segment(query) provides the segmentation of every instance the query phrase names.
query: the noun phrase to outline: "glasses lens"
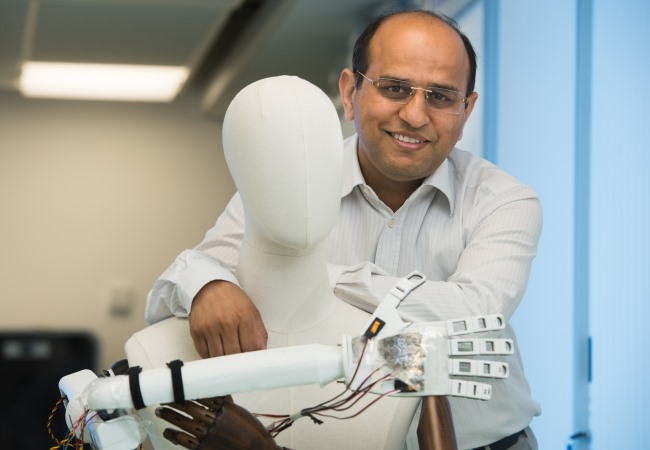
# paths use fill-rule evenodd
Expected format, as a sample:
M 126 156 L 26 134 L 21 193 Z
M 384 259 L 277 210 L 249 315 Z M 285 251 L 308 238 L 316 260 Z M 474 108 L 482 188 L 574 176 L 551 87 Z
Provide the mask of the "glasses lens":
M 463 98 L 462 94 L 456 91 L 432 87 L 427 90 L 427 102 L 429 106 L 435 109 L 457 113 L 460 108 Z
M 382 79 L 380 78 L 376 84 L 376 86 L 380 94 L 390 100 L 401 102 L 406 102 L 410 96 L 412 91 L 412 87 L 411 83 L 404 81 L 388 79 Z

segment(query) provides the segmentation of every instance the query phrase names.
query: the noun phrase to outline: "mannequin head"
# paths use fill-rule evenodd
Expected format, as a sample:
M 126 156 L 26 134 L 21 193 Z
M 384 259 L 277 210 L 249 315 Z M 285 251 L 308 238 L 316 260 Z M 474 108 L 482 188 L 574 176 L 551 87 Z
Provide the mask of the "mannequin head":
M 263 251 L 281 254 L 299 254 L 307 251 L 326 239 L 337 219 L 340 200 L 341 167 L 343 146 L 339 118 L 331 101 L 319 88 L 300 78 L 289 76 L 278 76 L 257 81 L 244 88 L 232 101 L 225 115 L 223 127 L 223 145 L 227 163 L 243 202 L 246 222 L 245 242 Z

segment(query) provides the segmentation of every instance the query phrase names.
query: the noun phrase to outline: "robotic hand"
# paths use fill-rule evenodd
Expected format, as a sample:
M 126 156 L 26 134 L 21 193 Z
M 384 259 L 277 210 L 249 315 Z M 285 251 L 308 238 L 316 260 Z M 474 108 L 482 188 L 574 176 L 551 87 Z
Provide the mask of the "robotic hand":
M 473 359 L 479 355 L 511 355 L 514 351 L 514 345 L 511 339 L 483 338 L 463 338 L 464 335 L 499 331 L 506 327 L 505 320 L 502 315 L 490 315 L 436 322 L 414 323 L 404 323 L 396 311 L 399 304 L 409 293 L 425 281 L 425 276 L 418 272 L 413 272 L 400 281 L 385 297 L 373 315 L 363 336 L 355 337 L 345 336 L 343 348 L 347 383 L 351 389 L 357 389 L 372 376 L 388 378 L 372 388 L 372 392 L 383 393 L 399 390 L 395 395 L 414 396 L 447 395 L 486 400 L 491 398 L 491 384 L 456 377 L 500 378 L 508 378 L 509 366 L 505 361 Z M 355 376 L 350 372 L 356 370 Z
M 403 322 L 396 309 L 406 296 L 427 279 L 420 272 L 414 272 L 399 281 L 383 300 L 369 321 L 362 336 L 343 336 L 342 347 L 314 344 L 265 350 L 188 362 L 172 361 L 165 367 L 140 371 L 138 367 L 129 368 L 129 374 L 98 378 L 88 370 L 69 375 L 61 379 L 59 387 L 66 400 L 68 423 L 72 430 L 76 419 L 87 424 L 75 431 L 76 436 L 86 442 L 93 442 L 101 450 L 133 449 L 146 438 L 146 433 L 130 411 L 152 405 L 175 403 L 186 404 L 186 400 L 228 396 L 235 393 L 314 384 L 324 385 L 343 378 L 350 392 L 371 392 L 382 395 L 413 396 L 440 396 L 447 395 L 486 400 L 491 398 L 491 384 L 475 381 L 475 377 L 507 378 L 509 373 L 508 363 L 497 360 L 476 360 L 475 355 L 511 355 L 514 351 L 513 340 L 492 338 L 463 338 L 468 333 L 497 331 L 505 328 L 505 319 L 500 314 L 445 321 L 413 324 Z M 221 426 L 233 421 L 256 429 L 256 419 L 251 421 L 242 410 L 231 402 L 218 403 L 193 403 L 190 413 L 200 425 L 202 436 L 194 435 L 195 441 L 180 435 L 169 435 L 181 442 L 204 442 L 208 435 L 222 432 Z M 160 412 L 164 418 L 177 416 L 164 407 Z M 110 425 L 119 431 L 109 433 Z M 208 412 L 197 409 L 201 404 Z
M 193 450 L 207 449 L 212 450 L 250 449 L 269 450 L 290 450 L 277 446 L 270 433 L 266 430 L 261 422 L 248 411 L 240 406 L 235 404 L 230 396 L 225 396 L 171 404 L 162 406 L 156 409 L 156 415 L 184 431 L 168 428 L 163 432 L 164 437 L 171 442 L 182 447 Z

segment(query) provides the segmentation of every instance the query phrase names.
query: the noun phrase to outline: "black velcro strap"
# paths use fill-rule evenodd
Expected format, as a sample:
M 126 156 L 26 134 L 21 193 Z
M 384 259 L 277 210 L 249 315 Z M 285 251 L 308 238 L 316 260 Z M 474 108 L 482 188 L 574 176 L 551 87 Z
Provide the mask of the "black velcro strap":
M 135 409 L 139 410 L 145 407 L 140 386 L 139 379 L 139 375 L 142 370 L 141 366 L 135 366 L 128 369 L 129 383 L 132 401 Z
M 180 360 L 175 360 L 167 363 L 167 365 L 171 371 L 172 387 L 173 385 L 174 403 L 184 403 L 185 401 L 183 384 L 182 379 L 181 367 L 183 366 L 183 362 Z
M 487 446 L 480 447 L 473 450 L 484 450 L 489 448 L 491 450 L 507 450 L 514 446 L 518 442 L 519 438 L 522 434 L 526 435 L 525 429 L 521 431 L 516 433 L 512 435 L 506 437 Z

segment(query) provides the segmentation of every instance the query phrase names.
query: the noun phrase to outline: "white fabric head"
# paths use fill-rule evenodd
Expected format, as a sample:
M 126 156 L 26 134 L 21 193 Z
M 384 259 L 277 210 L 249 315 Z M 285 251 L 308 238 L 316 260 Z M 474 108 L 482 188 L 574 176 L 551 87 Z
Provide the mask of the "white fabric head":
M 330 99 L 316 86 L 300 78 L 291 76 L 279 76 L 260 80 L 251 84 L 238 93 L 229 106 L 223 123 L 223 143 L 226 160 L 246 210 L 246 241 L 260 250 L 283 253 L 282 247 L 301 252 L 326 239 L 337 219 L 340 202 L 340 187 L 343 144 L 338 115 Z

